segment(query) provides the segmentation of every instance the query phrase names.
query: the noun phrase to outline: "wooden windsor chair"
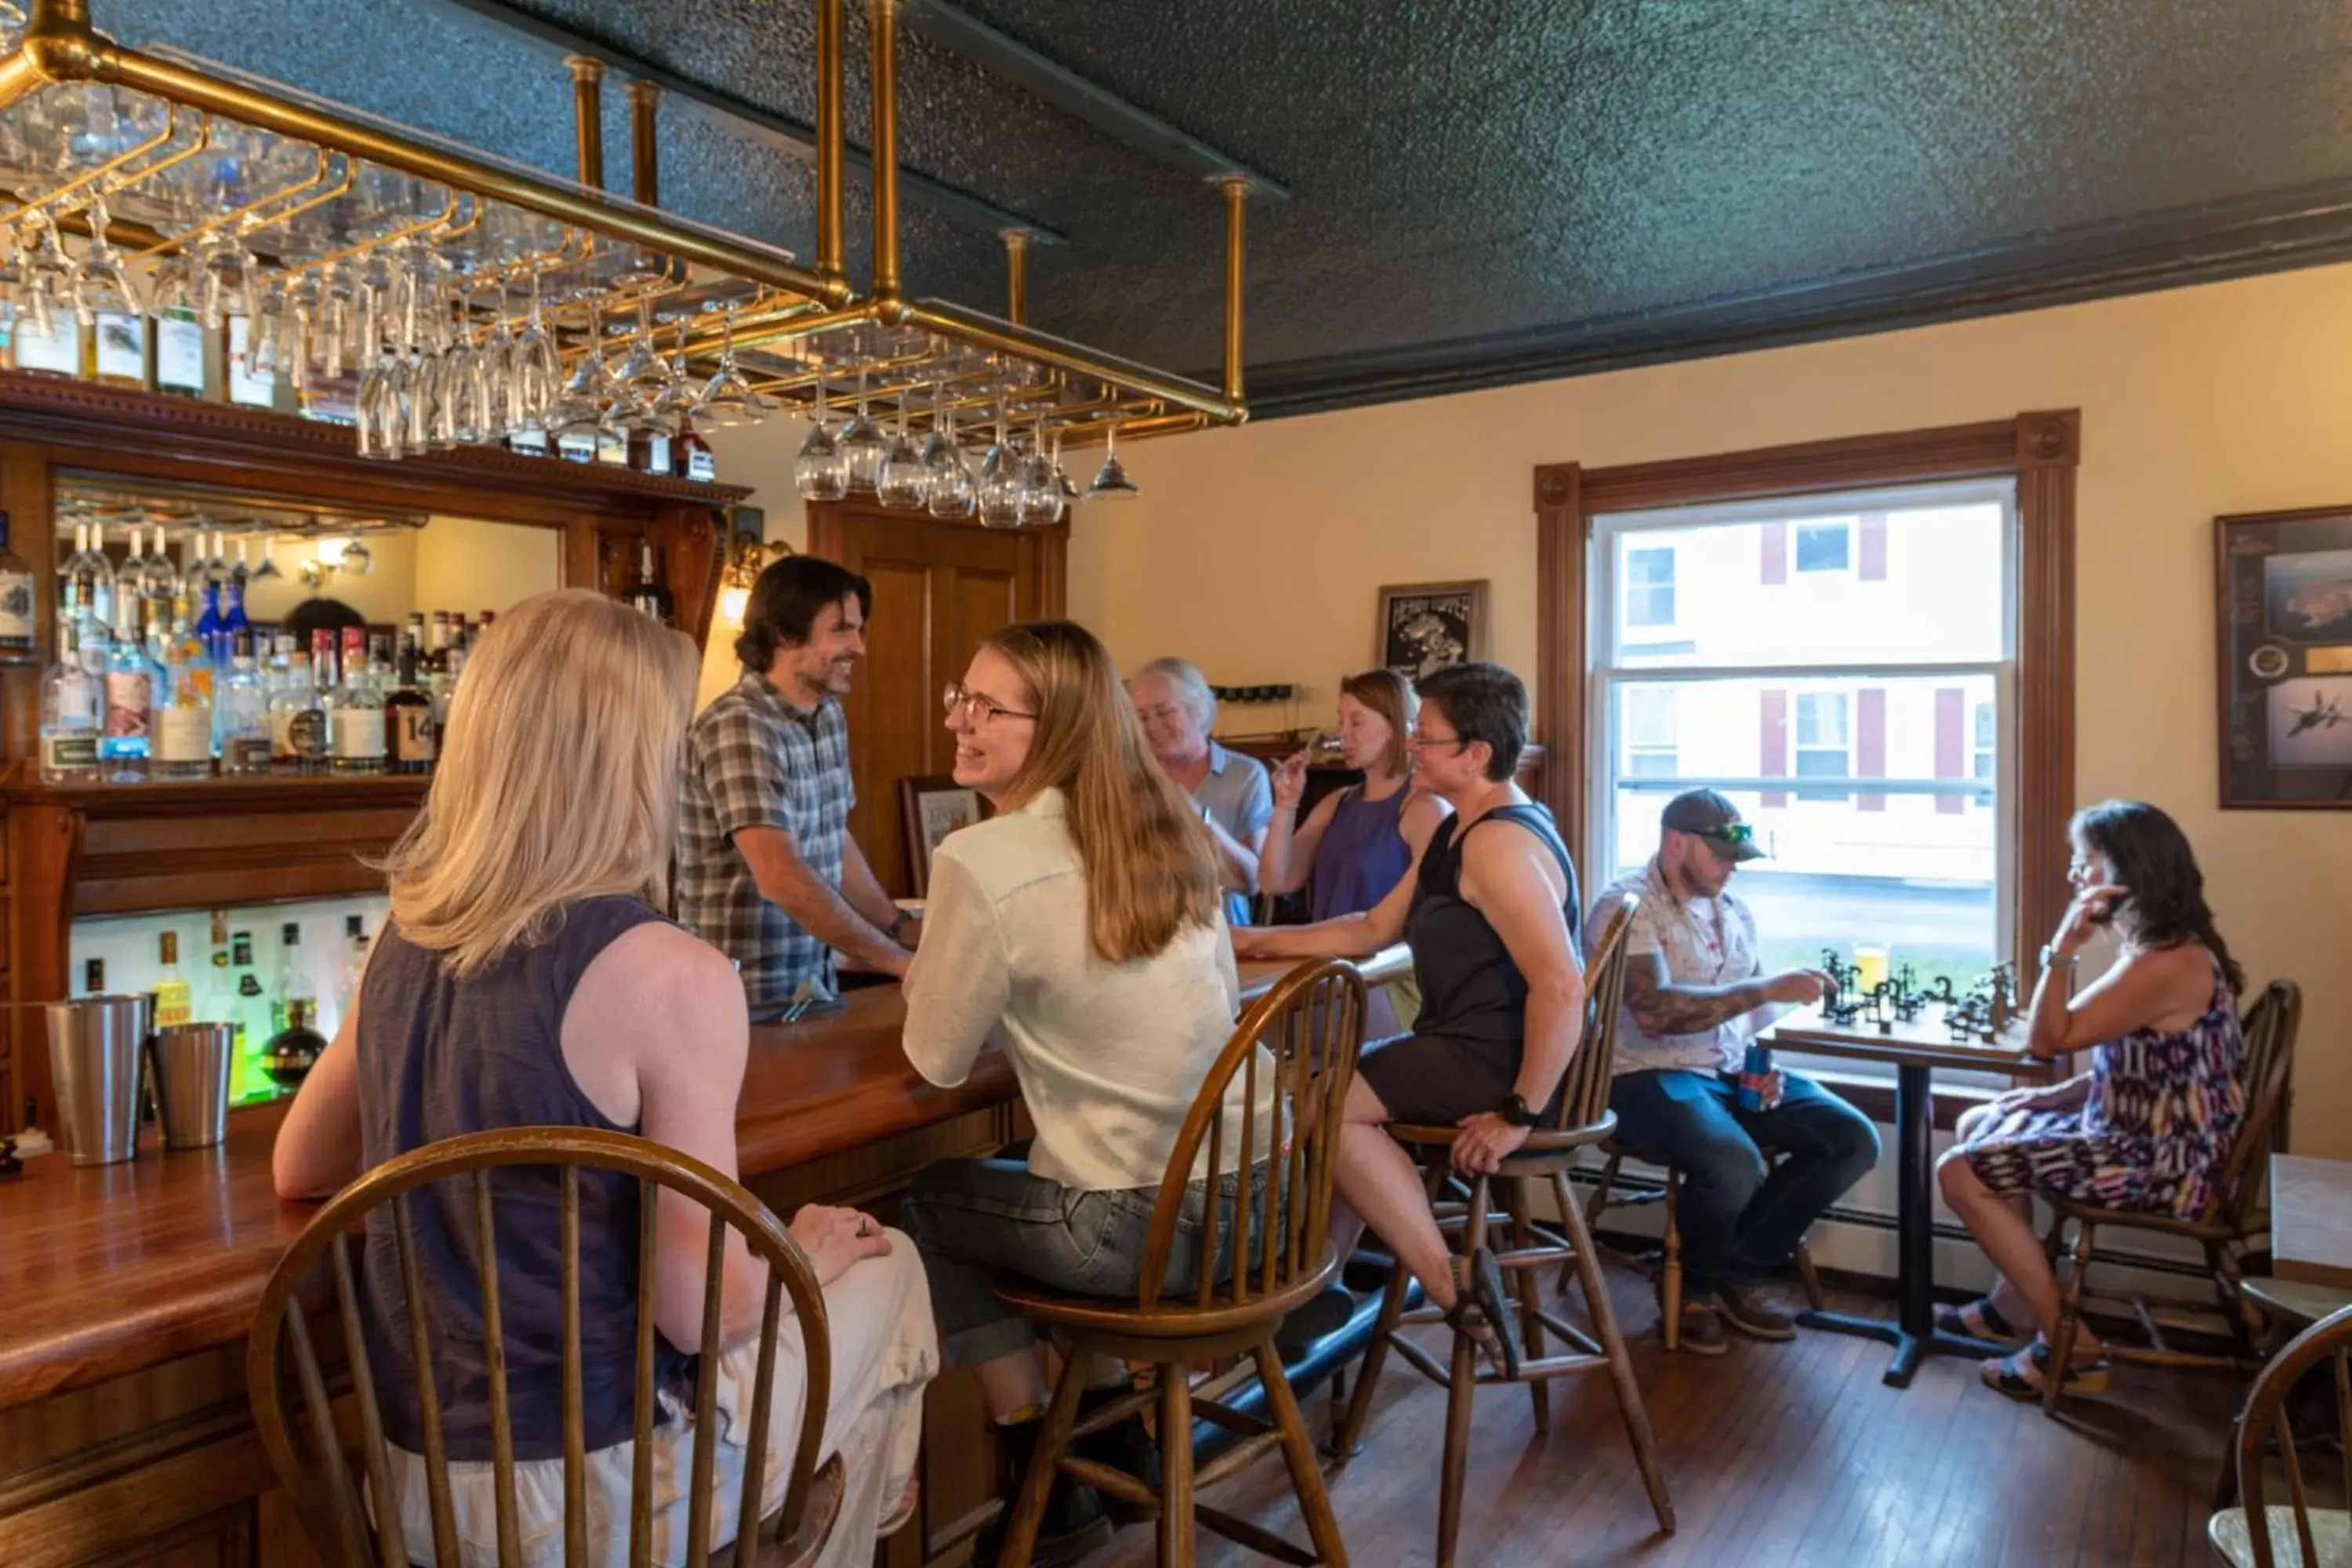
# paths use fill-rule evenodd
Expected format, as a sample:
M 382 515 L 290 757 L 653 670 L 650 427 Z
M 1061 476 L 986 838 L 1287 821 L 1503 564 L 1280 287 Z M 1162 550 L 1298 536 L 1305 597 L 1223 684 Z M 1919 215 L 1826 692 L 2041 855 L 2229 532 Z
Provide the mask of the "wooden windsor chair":
M 2095 1263 L 2126 1260 L 2100 1258 L 2095 1246 L 2099 1233 L 2121 1229 L 2154 1232 L 2200 1244 L 2231 1348 L 2227 1354 L 2195 1351 L 2168 1343 L 2159 1310 L 2139 1296 L 2121 1297 L 2140 1325 L 2147 1345 L 2108 1341 L 2107 1352 L 2115 1360 L 2176 1369 L 2233 1370 L 2254 1360 L 2263 1322 L 2260 1309 L 2243 1289 L 2242 1257 L 2253 1239 L 2268 1227 L 2263 1200 L 2269 1157 L 2283 1131 L 2301 1011 L 2300 989 L 2292 980 L 2271 983 L 2242 1018 L 2247 1110 L 2224 1165 L 2214 1202 L 2206 1215 L 2188 1220 L 2168 1214 L 2103 1208 L 2062 1196 L 2050 1199 L 2054 1216 L 2047 1240 L 2053 1258 L 2059 1257 L 2067 1225 L 2074 1227 L 2058 1325 L 2050 1351 L 2053 1367 L 2067 1366 L 2081 1321 L 2089 1270 Z M 2055 1413 L 2064 1379 L 2052 1376 L 2042 1395 L 2044 1412 Z
M 2342 1441 L 2352 1430 L 2352 1308 L 2327 1316 L 2294 1339 L 2266 1363 L 2252 1387 L 2238 1423 L 2233 1458 L 2243 1506 L 2218 1510 L 2209 1520 L 2208 1540 L 2217 1559 L 2233 1568 L 2347 1568 L 2352 1559 L 2352 1447 Z M 2300 1381 L 2325 1362 L 2332 1384 L 2340 1468 L 2337 1479 L 2347 1507 L 2313 1507 L 2292 1424 L 2282 1407 Z M 2288 1493 L 2286 1503 L 2266 1503 L 2266 1460 L 2273 1436 Z
M 999 1283 L 999 1299 L 1059 1338 L 1066 1362 L 1003 1543 L 1000 1568 L 1027 1568 L 1055 1477 L 1061 1472 L 1141 1507 L 1157 1521 L 1158 1561 L 1168 1568 L 1192 1563 L 1195 1521 L 1262 1554 L 1290 1563 L 1346 1565 L 1346 1551 L 1300 1409 L 1271 1339 L 1284 1316 L 1324 1289 L 1339 1265 L 1330 1237 L 1332 1173 L 1343 1110 L 1361 1046 L 1367 992 L 1354 965 L 1328 958 L 1298 965 L 1243 1015 L 1183 1121 L 1163 1173 L 1135 1300 L 1064 1294 L 1020 1279 Z M 1235 1473 L 1271 1447 L 1280 1447 L 1312 1543 L 1311 1552 L 1196 1500 L 1196 1493 Z M 1120 1423 L 1157 1400 L 1162 1476 L 1160 1489 L 1070 1452 L 1073 1441 Z M 1075 1420 L 1094 1355 L 1153 1365 L 1155 1383 Z M 1194 1279 L 1171 1268 L 1189 1185 L 1197 1172 L 1206 1187 Z M 1241 1436 L 1240 1441 L 1196 1471 L 1192 1438 L 1196 1415 Z M 1229 1406 L 1224 1399 L 1253 1375 L 1261 1383 L 1271 1419 Z M 1195 1389 L 1192 1370 L 1234 1356 L 1239 1363 Z M 1236 1079 L 1241 1087 L 1239 1106 L 1226 1110 Z M 1261 1085 L 1272 1088 L 1271 1107 L 1261 1108 Z
M 1538 1434 L 1549 1431 L 1549 1382 L 1591 1370 L 1607 1371 L 1660 1529 L 1672 1531 L 1675 1519 L 1646 1412 L 1582 1210 L 1570 1191 L 1570 1176 L 1580 1151 L 1608 1140 L 1617 1122 L 1608 1106 L 1627 932 L 1640 900 L 1629 896 L 1611 917 L 1586 968 L 1587 994 L 1581 1032 L 1550 1126 L 1534 1132 L 1496 1174 L 1458 1183 L 1451 1176 L 1450 1153 L 1457 1129 L 1393 1123 L 1387 1129 L 1422 1165 L 1442 1228 L 1459 1231 L 1464 1254 L 1487 1243 L 1490 1224 L 1498 1217 L 1509 1226 L 1512 1247 L 1496 1254 L 1502 1268 L 1515 1273 L 1526 1357 L 1516 1380 L 1481 1368 L 1470 1338 L 1455 1334 L 1448 1364 L 1402 1331 L 1443 1320 L 1435 1306 L 1406 1310 L 1410 1277 L 1400 1265 L 1391 1276 L 1364 1363 L 1334 1446 L 1342 1457 L 1353 1454 L 1368 1418 L 1378 1376 L 1391 1348 L 1419 1372 L 1448 1389 L 1436 1563 L 1443 1568 L 1453 1563 L 1459 1533 L 1470 1423 L 1477 1387 L 1515 1381 L 1528 1384 Z M 1557 1264 L 1575 1270 L 1592 1325 L 1590 1332 L 1541 1306 L 1540 1277 Z M 1548 1182 L 1561 1217 L 1557 1230 L 1533 1218 L 1530 1189 Z M 1543 1354 L 1546 1330 L 1570 1347 L 1566 1353 Z M 1440 1202 L 1455 1186 L 1466 1188 L 1459 1208 Z M 1494 1213 L 1495 1189 L 1502 1191 L 1504 1209 Z
M 713 1413 L 721 1348 L 721 1292 L 728 1232 L 740 1232 L 768 1271 L 738 1520 L 761 1521 L 751 1552 L 711 1541 L 719 1426 L 715 1415 L 693 1423 L 688 1531 L 688 1568 L 793 1568 L 826 1544 L 838 1513 L 845 1480 L 838 1455 L 818 1465 L 831 1374 L 826 1309 L 813 1268 L 783 1226 L 750 1191 L 690 1156 L 635 1136 L 584 1128 L 530 1127 L 488 1131 L 439 1141 L 378 1165 L 327 1203 L 270 1274 L 247 1344 L 247 1381 L 255 1421 L 275 1471 L 322 1558 L 340 1568 L 393 1568 L 422 1558 L 405 1539 L 394 1496 L 391 1457 L 361 1317 L 351 1237 L 378 1208 L 390 1206 L 414 1367 L 439 1367 L 409 1205 L 417 1190 L 444 1180 L 470 1182 L 492 1445 L 498 1563 L 511 1568 L 522 1563 L 491 1173 L 504 1167 L 554 1167 L 560 1172 L 562 1285 L 563 1302 L 563 1547 L 566 1564 L 583 1563 L 590 1551 L 580 1305 L 580 1171 L 616 1172 L 636 1179 L 640 1199 L 629 1563 L 641 1568 L 651 1560 L 654 1456 L 656 1194 L 677 1193 L 711 1215 L 695 1409 Z M 772 1389 L 786 1296 L 802 1328 L 804 1399 L 780 1510 L 762 1511 Z M 368 1498 L 358 1491 L 302 1294 L 320 1262 L 327 1263 L 348 1361 Z M 441 1377 L 416 1379 L 432 1532 L 430 1562 L 452 1568 L 463 1562 L 443 1430 Z
M 1663 1204 L 1663 1223 L 1659 1258 L 1660 1333 L 1665 1350 L 1679 1350 L 1684 1278 L 1677 1213 L 1684 1173 L 1663 1152 L 1630 1148 L 1612 1137 L 1601 1146 L 1605 1160 L 1596 1186 L 1585 1204 L 1587 1226 L 1597 1226 L 1607 1209 Z M 1826 1299 L 1808 1245 L 1801 1238 L 1792 1259 L 1809 1309 L 1817 1312 L 1824 1308 Z M 1657 1188 L 1633 1190 L 1619 1184 L 1621 1165 L 1628 1160 L 1662 1168 L 1665 1174 Z M 1769 1170 L 1780 1158 L 1776 1151 L 1767 1147 L 1759 1149 Z M 1568 1274 L 1563 1268 L 1561 1289 L 1567 1289 Z

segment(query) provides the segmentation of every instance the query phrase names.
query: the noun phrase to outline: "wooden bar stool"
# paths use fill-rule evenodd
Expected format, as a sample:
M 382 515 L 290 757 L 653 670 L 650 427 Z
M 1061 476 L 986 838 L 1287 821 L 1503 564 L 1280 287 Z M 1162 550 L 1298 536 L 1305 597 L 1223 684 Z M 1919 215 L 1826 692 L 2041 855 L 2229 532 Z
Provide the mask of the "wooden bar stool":
M 616 1172 L 637 1179 L 643 1222 L 637 1246 L 634 1471 L 629 1503 L 630 1562 L 649 1561 L 655 1464 L 656 1195 L 666 1189 L 711 1215 L 695 1409 L 715 1413 L 726 1239 L 731 1229 L 769 1268 L 738 1519 L 762 1521 L 744 1563 L 785 1568 L 806 1563 L 827 1544 L 845 1484 L 839 1456 L 817 1464 L 831 1386 L 826 1307 L 812 1268 L 782 1226 L 745 1187 L 682 1152 L 626 1134 L 573 1127 L 502 1128 L 437 1142 L 384 1163 L 327 1203 L 269 1276 L 247 1344 L 248 1389 L 256 1426 L 307 1534 L 327 1563 L 342 1568 L 395 1568 L 412 1561 L 395 1505 L 390 1457 L 361 1318 L 350 1237 L 377 1208 L 390 1205 L 415 1367 L 436 1367 L 417 1384 L 435 1562 L 454 1568 L 462 1560 L 439 1403 L 434 1316 L 421 1272 L 409 1205 L 427 1183 L 469 1180 L 484 1331 L 499 1568 L 521 1563 L 491 1172 L 508 1166 L 557 1167 L 561 1172 L 562 1286 L 565 1303 L 562 1428 L 565 1562 L 583 1563 L 589 1551 L 580 1301 L 580 1170 Z M 300 1289 L 323 1259 L 329 1265 L 359 1418 L 362 1462 L 373 1510 L 353 1482 Z M 763 1512 L 772 1384 L 786 1294 L 802 1329 L 806 1397 L 780 1510 Z M 719 1419 L 694 1422 L 688 1503 L 688 1568 L 731 1568 L 739 1554 L 711 1542 Z
M 2236 1568 L 2336 1568 L 2352 1561 L 2352 1510 L 2312 1505 L 2294 1425 L 2284 1406 L 2297 1385 L 2326 1364 L 2326 1381 L 2334 1395 L 2338 1496 L 2352 1500 L 2352 1447 L 2342 1443 L 2343 1434 L 2352 1433 L 2352 1309 L 2330 1314 L 2297 1336 L 2266 1363 L 2252 1387 L 2238 1421 L 2231 1451 L 2243 1505 L 2219 1510 L 2209 1518 L 2208 1540 L 2217 1559 Z M 2267 1502 L 2266 1471 L 2273 1451 L 2284 1472 L 2285 1502 Z
M 1159 1563 L 1173 1568 L 1193 1562 L 1195 1522 L 1283 1563 L 1346 1565 L 1346 1551 L 1303 1418 L 1271 1340 L 1284 1315 L 1321 1291 L 1339 1267 L 1329 1233 L 1332 1170 L 1344 1104 L 1361 1046 L 1367 994 L 1356 969 L 1337 959 L 1301 963 L 1247 1011 L 1205 1080 L 1179 1133 L 1161 1181 L 1135 1301 L 1063 1294 L 1022 1279 L 1000 1283 L 998 1297 L 1022 1315 L 1056 1333 L 1066 1362 L 999 1556 L 1000 1568 L 1027 1568 L 1055 1476 L 1060 1471 L 1143 1508 L 1157 1520 Z M 1196 1494 L 1279 1446 L 1313 1544 L 1312 1552 L 1194 1500 Z M 1071 1442 L 1125 1420 L 1156 1399 L 1163 1482 L 1157 1490 L 1122 1471 L 1076 1457 Z M 1111 1402 L 1076 1423 L 1092 1357 L 1151 1363 L 1157 1385 Z M 1197 1281 L 1171 1289 L 1171 1259 L 1188 1189 L 1197 1171 L 1215 1200 L 1205 1205 Z M 1196 1415 L 1242 1435 L 1242 1440 L 1196 1473 L 1191 1438 Z M 1253 1375 L 1262 1384 L 1272 1420 L 1227 1406 L 1222 1399 Z M 1189 1382 L 1193 1370 L 1234 1356 L 1240 1363 L 1196 1389 Z M 1227 1109 L 1238 1078 L 1239 1101 Z
M 1499 1218 L 1509 1226 L 1511 1245 L 1496 1260 L 1515 1274 L 1526 1355 L 1517 1380 L 1481 1368 L 1470 1338 L 1456 1334 L 1446 1365 L 1402 1330 L 1443 1321 L 1434 1306 L 1405 1311 L 1410 1276 L 1400 1265 L 1391 1277 L 1362 1371 L 1334 1446 L 1341 1456 L 1353 1454 L 1368 1417 L 1377 1379 L 1391 1348 L 1422 1373 L 1448 1389 L 1435 1562 L 1443 1568 L 1453 1563 L 1459 1532 L 1469 1430 L 1477 1386 L 1517 1381 L 1528 1385 L 1538 1433 L 1549 1431 L 1549 1381 L 1593 1369 L 1607 1371 L 1659 1528 L 1671 1532 L 1675 1523 L 1648 1419 L 1582 1210 L 1569 1191 L 1569 1176 L 1580 1150 L 1604 1142 L 1616 1125 L 1608 1103 L 1627 930 L 1639 900 L 1629 896 L 1611 918 L 1586 971 L 1587 997 L 1583 1026 L 1552 1126 L 1534 1132 L 1496 1174 L 1457 1184 L 1451 1175 L 1452 1128 L 1391 1124 L 1387 1131 L 1412 1153 L 1426 1173 L 1433 1205 L 1457 1185 L 1465 1193 L 1462 1205 L 1437 1208 L 1442 1228 L 1459 1231 L 1464 1254 L 1487 1243 L 1490 1224 Z M 1541 1306 L 1540 1278 L 1558 1264 L 1575 1270 L 1592 1325 L 1590 1332 Z M 1559 1230 L 1534 1219 L 1529 1191 L 1538 1182 L 1549 1182 L 1561 1217 Z M 1543 1333 L 1548 1330 L 1570 1347 L 1565 1353 L 1543 1354 Z M 1498 1188 L 1505 1207 L 1494 1212 Z
M 1612 1138 L 1600 1146 L 1605 1160 L 1597 1186 L 1584 1205 L 1588 1226 L 1597 1226 L 1607 1209 L 1664 1203 L 1664 1217 L 1659 1279 L 1662 1339 L 1667 1351 L 1679 1350 L 1683 1275 L 1677 1210 L 1683 1171 L 1662 1153 L 1631 1148 Z M 1615 1185 L 1622 1163 L 1627 1159 L 1664 1168 L 1666 1177 L 1659 1188 L 1650 1191 L 1620 1190 Z M 1822 1311 L 1825 1299 L 1808 1245 L 1800 1239 L 1793 1260 L 1809 1309 Z M 1769 1168 L 1778 1159 L 1777 1152 L 1766 1146 L 1760 1150 Z M 1568 1272 L 1563 1268 L 1560 1289 L 1567 1289 Z

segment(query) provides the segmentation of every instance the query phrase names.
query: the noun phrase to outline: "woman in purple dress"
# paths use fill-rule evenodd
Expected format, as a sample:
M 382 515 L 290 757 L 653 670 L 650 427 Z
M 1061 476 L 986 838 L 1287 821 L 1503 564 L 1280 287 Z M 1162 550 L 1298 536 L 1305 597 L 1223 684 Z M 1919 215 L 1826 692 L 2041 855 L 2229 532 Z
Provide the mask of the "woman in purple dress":
M 1312 921 L 1371 910 L 1406 876 L 1450 808 L 1433 795 L 1412 790 L 1411 762 L 1404 742 L 1419 705 L 1410 683 L 1389 669 L 1376 669 L 1342 679 L 1337 708 L 1342 763 L 1363 773 L 1362 782 L 1326 795 L 1299 821 L 1308 756 L 1303 750 L 1279 763 L 1273 775 L 1274 815 L 1258 863 L 1261 887 L 1277 897 L 1307 887 Z M 1367 1022 L 1367 1039 L 1387 1037 L 1409 1026 L 1416 998 L 1402 982 L 1375 995 Z
M 2235 1000 L 2243 978 L 2214 925 L 2192 849 L 2171 817 L 2144 802 L 2112 801 L 2084 810 L 2072 823 L 2070 879 L 2077 893 L 2043 957 L 2032 1007 L 2028 1053 L 2043 1058 L 2088 1049 L 2092 1070 L 2051 1087 L 2010 1092 L 1962 1117 L 1957 1142 L 1937 1169 L 1944 1195 L 1991 1258 L 1999 1276 L 1990 1295 L 1939 1316 L 1939 1328 L 2020 1345 L 1982 1368 L 1988 1385 L 2018 1399 L 2041 1398 L 2061 1303 L 2053 1271 L 2032 1225 L 2031 1196 L 2037 1191 L 2105 1207 L 2205 1217 L 2218 1199 L 2217 1182 L 2245 1110 L 2240 1074 L 2243 1047 Z M 2063 1393 L 2102 1393 L 2109 1372 L 2100 1342 L 2078 1329 Z M 2070 997 L 2070 981 L 2083 948 L 2102 926 L 2112 926 L 2123 941 L 2115 964 Z

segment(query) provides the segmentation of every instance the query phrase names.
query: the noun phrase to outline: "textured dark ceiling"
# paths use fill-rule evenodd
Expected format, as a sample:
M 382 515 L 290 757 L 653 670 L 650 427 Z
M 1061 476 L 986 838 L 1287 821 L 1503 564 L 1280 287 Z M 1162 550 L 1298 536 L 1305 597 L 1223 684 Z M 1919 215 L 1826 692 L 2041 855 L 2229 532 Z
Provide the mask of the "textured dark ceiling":
M 956 0 L 962 11 L 1288 185 L 1290 200 L 1252 206 L 1248 358 L 1259 416 L 2002 309 L 2352 256 L 2352 7 L 2335 0 Z M 1219 341 L 1220 226 L 1213 191 L 941 47 L 915 23 L 902 36 L 900 150 L 906 165 L 1060 231 L 1069 242 L 1034 258 L 1030 319 L 1116 353 L 1213 377 Z M 130 42 L 175 44 L 522 160 L 570 172 L 569 81 L 548 46 L 435 0 L 94 0 L 95 21 Z M 796 0 L 518 0 L 515 8 L 804 124 L 812 116 L 809 6 Z M 809 252 L 812 172 L 778 140 L 695 107 L 672 104 L 662 129 L 666 205 Z M 909 202 L 902 222 L 908 291 L 1001 308 L 1002 251 L 985 227 Z M 861 144 L 866 120 L 864 5 L 850 4 L 848 126 Z M 615 184 L 625 184 L 625 98 L 608 90 L 606 142 Z M 863 185 L 852 181 L 852 272 L 864 271 Z

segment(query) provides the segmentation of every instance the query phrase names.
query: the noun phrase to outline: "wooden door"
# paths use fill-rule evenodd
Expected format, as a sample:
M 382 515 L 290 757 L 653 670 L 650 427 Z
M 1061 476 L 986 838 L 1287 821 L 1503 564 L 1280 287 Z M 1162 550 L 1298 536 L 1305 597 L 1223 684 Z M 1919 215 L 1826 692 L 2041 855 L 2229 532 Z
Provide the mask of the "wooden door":
M 1008 623 L 1063 614 L 1066 526 L 1037 531 L 994 531 L 886 511 L 872 506 L 846 502 L 810 506 L 810 552 L 840 563 L 870 581 L 874 596 L 867 634 L 867 653 L 845 705 L 852 764 L 858 799 L 850 827 L 885 887 L 901 897 L 912 891 L 912 866 L 900 816 L 899 779 L 950 773 L 952 749 L 940 700 L 944 686 L 960 678 L 979 642 Z

